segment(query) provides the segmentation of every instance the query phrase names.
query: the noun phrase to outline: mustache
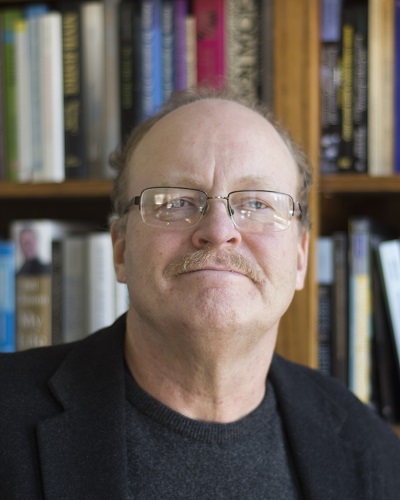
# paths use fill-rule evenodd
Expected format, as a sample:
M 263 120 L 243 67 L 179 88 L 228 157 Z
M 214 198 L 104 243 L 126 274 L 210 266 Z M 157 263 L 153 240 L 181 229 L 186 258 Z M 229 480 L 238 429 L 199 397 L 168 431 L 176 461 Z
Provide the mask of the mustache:
M 224 266 L 231 271 L 238 272 L 246 276 L 256 283 L 263 283 L 265 280 L 263 273 L 254 264 L 241 254 L 233 250 L 220 250 L 205 248 L 188 254 L 184 255 L 174 262 L 168 265 L 164 272 L 164 277 L 176 277 L 186 273 L 203 269 L 208 265 L 217 264 Z

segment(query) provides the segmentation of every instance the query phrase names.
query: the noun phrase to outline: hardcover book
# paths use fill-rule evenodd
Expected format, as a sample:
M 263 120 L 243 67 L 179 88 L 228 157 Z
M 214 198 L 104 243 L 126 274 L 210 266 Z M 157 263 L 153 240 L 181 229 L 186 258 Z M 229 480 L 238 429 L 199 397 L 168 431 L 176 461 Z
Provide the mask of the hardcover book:
M 218 87 L 222 86 L 226 77 L 225 68 L 225 35 L 224 0 L 194 0 L 193 5 L 193 11 L 196 18 L 197 32 L 197 67 L 198 83 L 203 84 L 212 85 Z
M 13 242 L 0 240 L 0 352 L 11 352 L 15 351 L 15 247 Z
M 69 232 L 77 231 L 81 228 L 80 224 L 63 222 L 51 220 L 22 220 L 13 222 L 10 229 L 11 237 L 15 244 L 16 250 L 16 332 L 17 350 L 21 350 L 39 346 L 50 345 L 52 341 L 51 322 L 51 299 L 52 295 L 51 282 L 51 262 L 52 240 L 61 237 Z
M 82 50 L 81 13 L 79 4 L 72 2 L 65 2 L 60 5 L 60 9 L 62 17 L 63 74 L 64 123 L 65 159 L 65 176 L 67 179 L 74 178 L 84 178 L 88 175 L 85 159 L 85 141 L 83 125 L 82 78 Z

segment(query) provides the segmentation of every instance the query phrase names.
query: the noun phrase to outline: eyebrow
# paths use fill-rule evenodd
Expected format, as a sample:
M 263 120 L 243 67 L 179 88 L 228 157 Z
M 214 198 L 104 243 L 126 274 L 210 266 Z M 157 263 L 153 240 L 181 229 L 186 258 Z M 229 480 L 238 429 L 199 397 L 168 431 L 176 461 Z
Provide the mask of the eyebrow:
M 196 188 L 203 189 L 204 187 L 204 183 L 203 179 L 199 177 L 177 176 L 175 177 L 174 176 L 167 178 L 161 178 L 158 185 L 171 186 L 171 182 L 175 186 L 188 187 L 188 186 Z M 274 189 L 276 186 L 275 181 L 273 177 L 269 176 L 246 175 L 235 180 L 234 183 L 237 185 L 245 184 L 251 187 L 252 184 L 262 185 L 264 187 L 270 189 Z

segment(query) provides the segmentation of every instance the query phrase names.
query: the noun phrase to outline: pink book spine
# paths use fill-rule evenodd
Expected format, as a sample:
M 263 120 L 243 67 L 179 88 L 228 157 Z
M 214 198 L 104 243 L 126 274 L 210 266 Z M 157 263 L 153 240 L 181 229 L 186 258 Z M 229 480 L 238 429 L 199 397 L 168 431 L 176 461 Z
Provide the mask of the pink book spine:
M 225 76 L 224 37 L 224 0 L 194 0 L 193 5 L 193 9 L 196 20 L 197 44 L 197 62 L 198 84 L 209 84 L 218 87 L 223 85 Z

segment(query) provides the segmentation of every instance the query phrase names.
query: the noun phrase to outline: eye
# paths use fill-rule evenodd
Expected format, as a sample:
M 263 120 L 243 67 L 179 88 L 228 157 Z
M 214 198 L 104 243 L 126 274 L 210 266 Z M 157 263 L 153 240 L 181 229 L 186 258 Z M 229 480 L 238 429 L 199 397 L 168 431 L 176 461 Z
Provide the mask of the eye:
M 255 198 L 241 198 L 239 208 L 243 210 L 259 211 L 260 210 L 268 210 L 272 209 L 272 207 L 269 203 L 264 200 L 262 200 Z
M 185 208 L 192 207 L 194 204 L 193 200 L 191 200 L 183 198 L 178 198 L 170 200 L 164 204 L 164 207 L 168 208 Z

